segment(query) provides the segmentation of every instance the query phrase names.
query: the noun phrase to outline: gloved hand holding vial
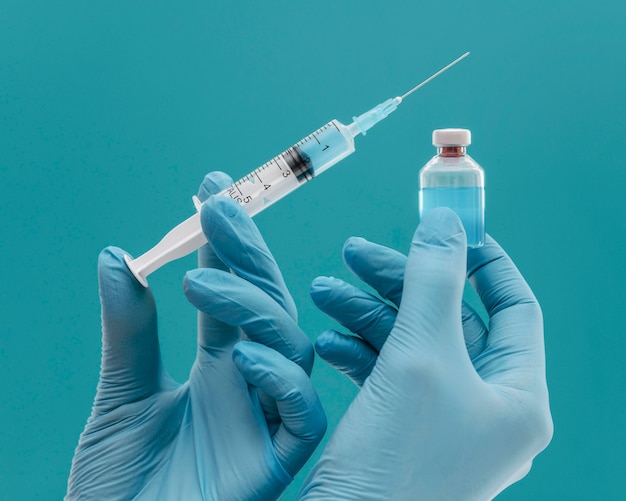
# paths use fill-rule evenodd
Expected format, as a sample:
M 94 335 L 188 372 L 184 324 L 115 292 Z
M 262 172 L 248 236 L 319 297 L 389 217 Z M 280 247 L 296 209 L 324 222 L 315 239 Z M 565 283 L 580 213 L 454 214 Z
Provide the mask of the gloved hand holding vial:
M 318 336 L 316 352 L 334 367 L 352 378 L 361 389 L 341 420 L 302 488 L 301 499 L 312 500 L 488 500 L 529 472 L 533 458 L 547 446 L 553 433 L 546 380 L 542 313 L 534 294 L 505 251 L 488 235 L 483 246 L 469 249 L 461 220 L 451 209 L 439 207 L 428 212 L 415 231 L 408 256 L 361 238 L 349 238 L 342 251 L 346 267 L 380 296 L 333 277 L 317 277 L 311 287 L 311 297 L 319 308 L 351 333 L 328 330 Z M 467 278 L 478 294 L 489 316 L 488 324 L 462 297 Z

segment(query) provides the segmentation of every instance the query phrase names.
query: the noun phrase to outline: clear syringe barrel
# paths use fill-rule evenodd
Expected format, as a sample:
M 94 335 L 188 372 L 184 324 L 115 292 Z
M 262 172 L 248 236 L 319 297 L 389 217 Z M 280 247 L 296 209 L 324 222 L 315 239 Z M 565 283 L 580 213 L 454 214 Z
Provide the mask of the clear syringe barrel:
M 227 196 L 239 202 L 250 216 L 254 216 L 355 151 L 354 139 L 349 128 L 337 121 L 333 120 L 301 140 L 291 147 L 223 190 L 219 195 Z
M 250 216 L 255 215 L 279 200 L 355 151 L 354 138 L 359 134 L 365 135 L 368 130 L 391 114 L 405 98 L 470 54 L 467 52 L 401 96 L 388 99 L 362 114 L 353 118 L 353 122 L 346 126 L 334 119 L 285 151 L 234 183 L 218 194 L 230 197 L 239 202 Z M 196 213 L 173 229 L 154 247 L 133 261 L 127 254 L 124 258 L 129 268 L 140 283 L 147 287 L 147 276 L 168 262 L 193 252 L 207 242 L 201 227 L 200 214 Z M 199 201 L 196 208 L 200 209 Z
M 355 151 L 354 137 L 362 131 L 354 122 L 348 127 L 336 120 L 332 120 L 291 147 L 237 181 L 222 191 L 218 195 L 227 196 L 239 202 L 247 213 L 252 217 L 337 163 Z M 147 276 L 170 261 L 184 256 L 198 249 L 207 242 L 202 229 L 198 212 L 175 227 L 154 247 L 134 260 L 125 255 L 125 260 L 130 270 L 141 284 L 147 287 Z

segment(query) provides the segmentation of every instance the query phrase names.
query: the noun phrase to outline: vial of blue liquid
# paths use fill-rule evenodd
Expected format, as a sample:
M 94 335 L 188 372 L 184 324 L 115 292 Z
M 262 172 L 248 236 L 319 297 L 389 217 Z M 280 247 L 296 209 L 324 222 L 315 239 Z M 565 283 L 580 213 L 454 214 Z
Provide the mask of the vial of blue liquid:
M 439 129 L 433 131 L 432 138 L 433 145 L 437 148 L 437 154 L 420 170 L 419 177 L 420 188 L 419 193 L 419 212 L 421 220 L 431 209 L 438 207 L 448 207 L 454 210 L 462 221 L 467 237 L 467 243 L 469 247 L 479 247 L 485 244 L 485 211 L 484 170 L 467 154 L 466 149 L 471 143 L 471 131 L 466 129 Z

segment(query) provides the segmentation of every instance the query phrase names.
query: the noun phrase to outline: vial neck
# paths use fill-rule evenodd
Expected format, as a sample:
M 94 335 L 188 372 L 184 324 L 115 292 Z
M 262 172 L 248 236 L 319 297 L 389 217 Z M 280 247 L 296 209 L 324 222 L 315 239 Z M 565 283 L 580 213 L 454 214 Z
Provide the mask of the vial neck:
M 447 157 L 460 157 L 466 154 L 466 146 L 444 146 L 442 147 L 438 147 L 437 150 L 438 156 Z

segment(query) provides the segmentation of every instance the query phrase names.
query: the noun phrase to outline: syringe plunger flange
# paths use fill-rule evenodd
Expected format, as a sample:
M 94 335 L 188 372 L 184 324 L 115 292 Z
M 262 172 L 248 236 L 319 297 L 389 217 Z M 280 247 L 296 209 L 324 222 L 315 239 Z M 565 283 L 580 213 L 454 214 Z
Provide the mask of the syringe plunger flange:
M 148 288 L 148 283 L 147 278 L 143 276 L 137 267 L 136 264 L 131 257 L 127 254 L 124 255 L 124 260 L 127 266 L 139 283 L 144 287 Z

